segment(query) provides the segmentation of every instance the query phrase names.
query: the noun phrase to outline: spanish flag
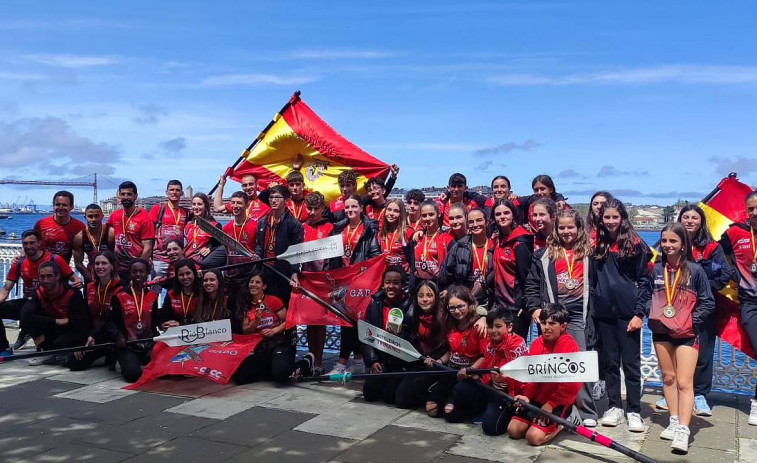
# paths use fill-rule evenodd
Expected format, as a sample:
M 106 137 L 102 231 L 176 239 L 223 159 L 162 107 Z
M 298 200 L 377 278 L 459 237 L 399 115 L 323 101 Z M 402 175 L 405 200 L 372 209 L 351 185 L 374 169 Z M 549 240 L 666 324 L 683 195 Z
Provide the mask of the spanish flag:
M 337 178 L 342 171 L 353 169 L 358 175 L 358 191 L 364 191 L 364 183 L 375 176 L 385 179 L 389 172 L 390 166 L 367 153 L 343 137 L 327 124 L 309 107 L 300 98 L 298 90 L 256 139 L 241 155 L 235 166 L 227 170 L 227 175 L 239 182 L 244 174 L 252 174 L 258 179 L 260 188 L 264 188 L 272 181 L 285 185 L 285 178 L 293 169 L 293 164 L 299 159 L 303 160 L 301 170 L 305 179 L 305 190 L 310 191 L 320 191 L 329 202 L 340 196 Z
M 749 186 L 738 181 L 735 173 L 731 173 L 728 177 L 724 178 L 711 193 L 698 204 L 705 213 L 708 228 L 714 239 L 718 240 L 731 224 L 737 222 L 743 222 L 747 217 L 744 202 L 744 198 L 753 191 Z M 735 282 L 731 281 L 727 286 L 716 295 L 718 332 L 720 338 L 752 358 L 757 358 L 746 333 L 742 327 L 737 292 L 738 288 Z

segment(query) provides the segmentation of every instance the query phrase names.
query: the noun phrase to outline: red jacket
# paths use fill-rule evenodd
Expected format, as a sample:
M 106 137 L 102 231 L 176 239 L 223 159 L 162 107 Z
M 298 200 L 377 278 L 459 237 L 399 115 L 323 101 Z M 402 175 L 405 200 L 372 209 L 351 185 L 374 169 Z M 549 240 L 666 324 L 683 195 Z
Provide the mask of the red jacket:
M 532 402 L 537 402 L 540 404 L 548 404 L 554 408 L 559 406 L 568 407 L 574 403 L 575 399 L 583 384 L 579 382 L 572 382 L 568 383 L 527 383 L 524 390 L 524 394 Z M 579 352 L 580 350 L 574 339 L 566 332 L 561 335 L 556 341 L 552 342 L 545 341 L 543 335 L 536 339 L 532 344 L 528 355 L 537 355 L 559 353 L 568 353 Z
M 480 368 L 499 368 L 522 355 L 527 355 L 528 351 L 526 343 L 522 337 L 511 332 L 501 343 L 495 344 L 490 341 L 486 347 L 484 355 L 484 360 Z M 509 394 L 514 395 L 522 394 L 523 389 L 523 384 L 513 379 L 508 377 L 507 382 Z M 486 384 L 491 384 L 491 374 L 486 374 L 482 376 L 482 382 Z

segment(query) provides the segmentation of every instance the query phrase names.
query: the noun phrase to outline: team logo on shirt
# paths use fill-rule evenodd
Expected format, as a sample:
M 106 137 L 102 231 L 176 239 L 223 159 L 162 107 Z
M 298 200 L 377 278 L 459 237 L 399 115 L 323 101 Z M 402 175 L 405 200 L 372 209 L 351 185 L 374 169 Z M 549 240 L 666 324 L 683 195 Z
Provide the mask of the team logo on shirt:
M 316 159 L 311 161 L 306 168 L 306 177 L 309 181 L 314 182 L 318 180 L 322 174 L 329 166 L 328 162 Z
M 130 222 L 127 228 L 128 228 L 129 231 L 134 231 L 135 229 L 135 224 L 132 222 Z

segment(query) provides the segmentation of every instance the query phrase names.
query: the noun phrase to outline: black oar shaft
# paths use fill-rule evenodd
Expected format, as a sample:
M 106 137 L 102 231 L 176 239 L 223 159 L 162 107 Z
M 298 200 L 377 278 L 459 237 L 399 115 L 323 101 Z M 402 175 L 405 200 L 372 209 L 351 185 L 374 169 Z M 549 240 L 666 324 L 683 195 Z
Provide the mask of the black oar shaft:
M 85 352 L 103 349 L 110 349 L 116 347 L 116 343 L 109 343 L 97 344 L 90 346 L 79 346 L 52 350 L 33 352 L 15 355 L 7 357 L 0 357 L 0 363 L 17 360 L 29 359 L 42 356 L 59 355 L 77 352 Z M 142 339 L 126 341 L 126 345 L 153 341 L 153 338 L 145 338 Z
M 332 375 L 323 375 L 298 378 L 298 381 L 303 382 L 333 381 L 336 382 L 347 382 L 353 380 L 383 379 L 390 378 L 416 376 L 442 376 L 457 373 L 453 370 L 420 370 L 416 371 L 410 371 L 388 372 L 377 373 L 355 374 L 346 374 L 340 373 Z M 493 372 L 489 369 L 472 369 L 467 371 L 470 374 L 484 374 Z

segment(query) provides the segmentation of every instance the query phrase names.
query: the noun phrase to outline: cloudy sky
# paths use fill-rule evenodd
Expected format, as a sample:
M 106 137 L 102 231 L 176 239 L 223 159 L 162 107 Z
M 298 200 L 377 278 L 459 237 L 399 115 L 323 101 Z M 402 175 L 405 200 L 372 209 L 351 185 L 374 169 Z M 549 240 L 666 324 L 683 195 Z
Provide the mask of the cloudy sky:
M 402 166 L 398 187 L 442 185 L 453 171 L 464 171 L 471 185 L 488 184 L 495 174 L 509 175 L 516 193 L 527 194 L 535 174 L 552 174 L 559 190 L 575 202 L 586 201 L 593 190 L 608 189 L 631 202 L 667 204 L 679 198 L 697 199 L 709 192 L 723 175 L 735 170 L 748 183 L 757 185 L 757 9 L 752 2 L 678 2 L 536 1 L 472 1 L 319 3 L 305 2 L 35 2 L 5 1 L 0 4 L 0 179 L 75 179 L 94 172 L 107 177 L 99 196 L 109 195 L 120 178 L 136 180 L 143 196 L 163 192 L 167 178 L 176 177 L 200 191 L 208 190 L 297 88 L 307 103 L 338 131 L 378 158 Z M 53 189 L 21 189 L 0 185 L 0 204 L 27 196 L 42 204 L 49 202 Z M 91 190 L 74 190 L 86 205 Z

